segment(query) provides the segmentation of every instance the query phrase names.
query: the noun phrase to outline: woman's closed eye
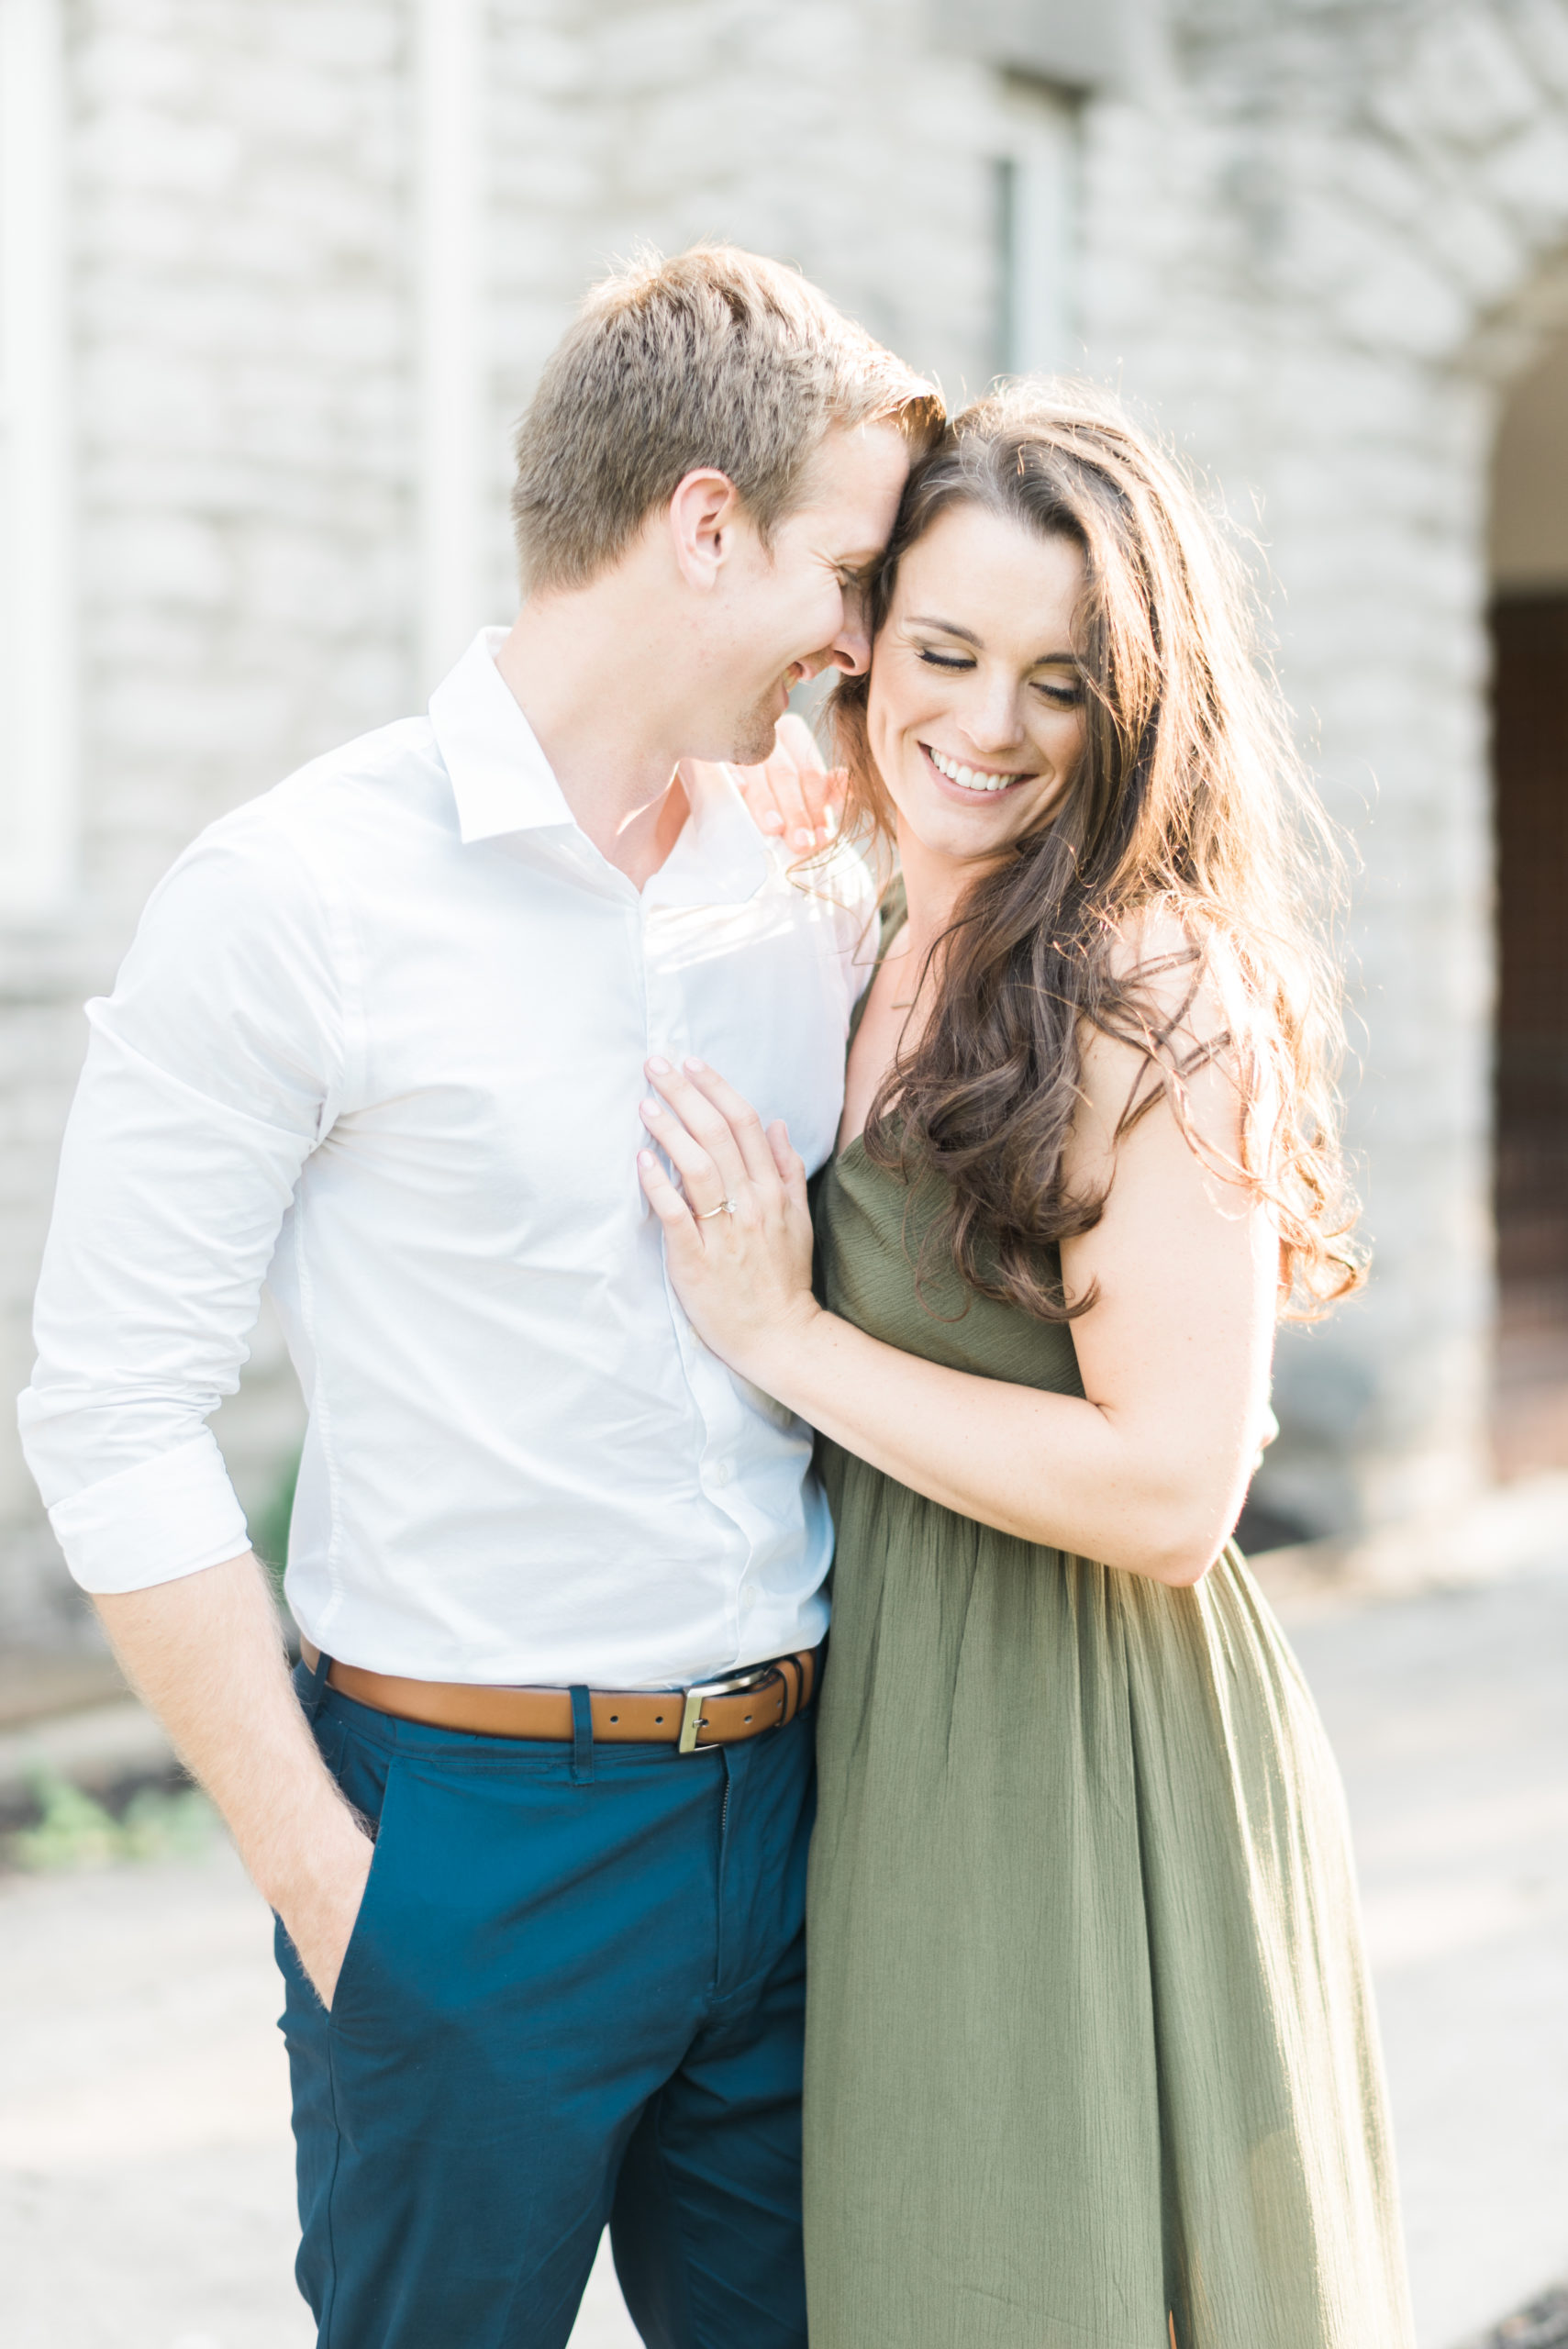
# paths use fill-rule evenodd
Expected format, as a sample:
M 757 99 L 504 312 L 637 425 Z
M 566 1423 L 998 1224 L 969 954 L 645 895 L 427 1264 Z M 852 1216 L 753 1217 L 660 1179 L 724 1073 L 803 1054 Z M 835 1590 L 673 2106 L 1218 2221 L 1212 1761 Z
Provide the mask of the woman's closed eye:
M 1084 697 L 1082 683 L 1061 685 L 1037 678 L 1031 681 L 1036 691 L 1055 708 L 1072 708 L 1080 707 Z M 929 648 L 918 648 L 917 657 L 925 664 L 946 672 L 962 673 L 973 671 L 977 665 L 973 656 L 940 651 Z

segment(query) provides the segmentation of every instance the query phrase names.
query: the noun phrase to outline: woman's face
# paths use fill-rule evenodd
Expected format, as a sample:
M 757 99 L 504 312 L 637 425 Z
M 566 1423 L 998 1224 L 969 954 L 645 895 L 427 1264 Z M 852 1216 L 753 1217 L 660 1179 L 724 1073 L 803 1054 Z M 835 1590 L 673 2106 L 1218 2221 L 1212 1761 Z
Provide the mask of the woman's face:
M 867 706 L 870 748 L 898 816 L 901 840 L 911 834 L 930 855 L 965 864 L 986 862 L 1039 825 L 1070 784 L 1084 739 L 1084 691 L 1077 662 L 1074 618 L 1084 582 L 1083 553 L 1069 539 L 1045 538 L 970 503 L 950 507 L 902 559 L 891 609 L 874 644 Z

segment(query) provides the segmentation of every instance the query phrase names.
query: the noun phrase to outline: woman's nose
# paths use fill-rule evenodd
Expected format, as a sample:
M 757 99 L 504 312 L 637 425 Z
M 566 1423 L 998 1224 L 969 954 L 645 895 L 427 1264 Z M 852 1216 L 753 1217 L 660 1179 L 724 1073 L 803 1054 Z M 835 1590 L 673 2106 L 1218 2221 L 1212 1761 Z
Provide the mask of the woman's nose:
M 1017 696 L 1009 692 L 988 696 L 969 714 L 964 729 L 978 753 L 994 755 L 1018 747 L 1021 739 Z

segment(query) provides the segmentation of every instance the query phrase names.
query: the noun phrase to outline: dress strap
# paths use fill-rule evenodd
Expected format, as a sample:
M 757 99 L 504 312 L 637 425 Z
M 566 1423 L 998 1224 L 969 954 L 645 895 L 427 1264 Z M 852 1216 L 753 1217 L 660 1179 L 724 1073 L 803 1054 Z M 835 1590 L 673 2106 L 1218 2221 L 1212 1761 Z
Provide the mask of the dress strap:
M 901 873 L 895 872 L 883 894 L 878 906 L 879 926 L 879 948 L 872 967 L 872 974 L 851 1011 L 847 1040 L 848 1044 L 853 1044 L 869 997 L 872 981 L 885 958 L 893 941 L 906 922 L 907 915 L 906 885 Z

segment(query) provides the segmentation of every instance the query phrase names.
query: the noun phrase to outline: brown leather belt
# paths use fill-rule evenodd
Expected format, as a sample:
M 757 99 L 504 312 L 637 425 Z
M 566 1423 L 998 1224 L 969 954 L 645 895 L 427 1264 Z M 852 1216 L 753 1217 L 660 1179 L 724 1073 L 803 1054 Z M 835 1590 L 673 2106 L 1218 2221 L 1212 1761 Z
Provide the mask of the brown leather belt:
M 595 1742 L 665 1742 L 683 1753 L 741 1741 L 791 1722 L 813 1699 L 820 1649 L 782 1656 L 688 1688 L 651 1692 L 589 1692 L 593 1732 Z M 437 1683 L 381 1674 L 332 1659 L 327 1684 L 354 1700 L 396 1718 L 462 1732 L 528 1741 L 571 1742 L 574 1731 L 570 1689 Z M 302 1639 L 303 1659 L 313 1673 L 319 1665 L 319 1651 Z

